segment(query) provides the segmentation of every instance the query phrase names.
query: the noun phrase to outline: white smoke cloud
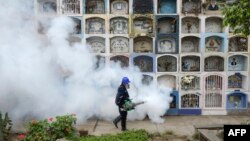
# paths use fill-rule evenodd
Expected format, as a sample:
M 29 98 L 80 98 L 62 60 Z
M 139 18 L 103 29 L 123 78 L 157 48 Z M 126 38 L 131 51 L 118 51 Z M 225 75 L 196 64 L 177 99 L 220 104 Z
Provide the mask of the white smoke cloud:
M 171 90 L 167 88 L 159 88 L 154 84 L 146 86 L 141 83 L 142 75 L 133 68 L 121 69 L 118 64 L 113 64 L 112 67 L 107 65 L 99 69 L 95 69 L 96 59 L 94 55 L 90 53 L 84 45 L 76 43 L 73 47 L 69 46 L 67 39 L 73 28 L 73 22 L 70 18 L 64 17 L 57 17 L 51 20 L 51 22 L 47 24 L 49 28 L 44 37 L 37 32 L 37 21 L 49 22 L 50 20 L 34 16 L 33 4 L 33 0 L 11 0 L 5 1 L 1 0 L 0 9 L 0 99 L 0 110 L 9 113 L 12 119 L 16 122 L 33 118 L 46 118 L 52 116 L 75 113 L 81 122 L 92 117 L 96 117 L 107 120 L 111 120 L 118 115 L 118 109 L 114 102 L 115 96 L 122 77 L 127 76 L 131 79 L 132 83 L 131 89 L 128 90 L 131 97 L 136 102 L 141 101 L 145 101 L 146 103 L 137 107 L 134 111 L 129 112 L 128 118 L 131 120 L 142 119 L 147 115 L 154 122 L 162 123 L 163 121 L 160 116 L 164 115 L 169 106 L 171 99 L 169 95 Z

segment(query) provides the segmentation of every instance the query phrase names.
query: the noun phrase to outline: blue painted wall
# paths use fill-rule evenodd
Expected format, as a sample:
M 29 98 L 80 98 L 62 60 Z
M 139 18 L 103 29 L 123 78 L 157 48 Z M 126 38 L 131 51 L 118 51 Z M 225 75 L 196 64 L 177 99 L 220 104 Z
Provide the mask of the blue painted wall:
M 166 111 L 166 115 L 178 115 L 179 100 L 179 92 L 177 91 L 173 91 L 170 95 L 171 97 L 175 97 L 176 98 L 172 100 L 175 100 L 176 106 L 175 104 L 176 108 L 171 108 Z
M 246 105 L 248 104 L 247 101 L 248 103 L 247 99 L 248 99 L 246 94 L 243 93 L 238 91 L 234 91 L 236 92 L 232 92 L 231 94 L 227 95 L 227 109 L 245 109 L 249 106 Z M 231 102 L 230 99 L 231 96 L 239 96 L 241 97 L 240 104 L 239 102 L 237 108 L 235 107 L 236 105 L 236 103 Z
M 163 2 L 159 3 L 158 2 L 159 6 L 161 6 L 159 9 L 159 13 L 161 14 L 172 13 L 176 13 L 176 0 L 160 0 Z
M 178 114 L 181 115 L 201 115 L 201 109 L 179 109 Z
M 203 51 L 204 53 L 205 49 L 205 39 L 208 37 L 215 36 L 219 37 L 223 39 L 223 44 L 222 42 L 223 46 L 222 44 L 223 48 L 223 52 L 227 52 L 228 48 L 227 34 L 225 33 L 203 33 L 205 32 L 201 33 L 201 38 L 200 43 L 201 51 Z

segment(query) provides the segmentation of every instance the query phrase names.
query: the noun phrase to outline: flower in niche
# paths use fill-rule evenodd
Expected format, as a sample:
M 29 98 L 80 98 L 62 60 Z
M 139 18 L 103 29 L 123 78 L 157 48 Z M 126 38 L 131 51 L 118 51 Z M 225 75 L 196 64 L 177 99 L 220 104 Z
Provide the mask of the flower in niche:
M 188 88 L 188 85 L 193 81 L 194 77 L 195 76 L 184 76 L 183 78 L 182 76 L 181 85 L 184 86 L 185 90 L 189 89 Z
M 183 77 L 182 78 L 182 84 L 187 85 L 191 83 L 194 78 L 194 76 L 185 76 Z

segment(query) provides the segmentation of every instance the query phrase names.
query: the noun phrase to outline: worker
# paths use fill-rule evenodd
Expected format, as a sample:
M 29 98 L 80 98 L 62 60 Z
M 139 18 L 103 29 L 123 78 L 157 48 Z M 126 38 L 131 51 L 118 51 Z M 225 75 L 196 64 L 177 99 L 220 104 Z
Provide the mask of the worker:
M 121 128 L 122 126 L 121 130 L 123 131 L 126 131 L 127 130 L 126 126 L 127 112 L 127 111 L 123 106 L 126 100 L 129 100 L 129 95 L 127 91 L 128 88 L 129 90 L 129 85 L 130 81 L 128 77 L 123 77 L 122 80 L 121 85 L 119 86 L 115 101 L 115 102 L 118 107 L 118 108 L 120 115 L 113 120 L 114 125 L 115 125 L 117 129 L 118 127 L 117 125 L 120 120 L 121 122 Z

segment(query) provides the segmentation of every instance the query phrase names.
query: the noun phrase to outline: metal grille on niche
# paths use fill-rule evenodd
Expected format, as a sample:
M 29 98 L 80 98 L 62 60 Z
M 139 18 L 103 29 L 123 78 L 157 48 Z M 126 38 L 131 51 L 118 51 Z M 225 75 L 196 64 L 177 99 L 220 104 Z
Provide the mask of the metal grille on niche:
M 182 82 L 181 87 L 182 90 L 199 90 L 200 88 L 200 77 L 195 76 L 191 75 L 191 79 L 190 82 L 191 83 L 186 83 Z M 185 78 L 184 77 L 188 77 L 186 76 L 183 77 L 180 79 L 184 80 Z M 190 75 L 188 75 L 189 78 L 190 76 Z
M 224 71 L 224 58 L 223 58 L 219 56 L 211 56 L 206 58 L 205 59 L 205 71 Z
M 205 83 L 205 90 L 212 90 L 210 91 L 217 90 L 222 90 L 222 82 L 223 84 L 222 79 L 222 77 L 217 75 L 211 75 L 207 77 L 206 76 Z
M 61 5 L 62 13 L 65 14 L 80 14 L 80 0 L 62 0 L 62 7 Z
M 222 100 L 223 86 L 222 88 L 223 81 L 222 77 L 217 75 L 211 75 L 205 78 L 205 107 L 212 108 L 222 107 Z
M 199 52 L 200 48 L 199 50 L 199 45 L 200 39 L 198 37 L 192 36 L 186 36 L 188 37 L 183 37 L 182 40 L 181 44 L 182 50 L 180 51 L 185 52 Z
M 154 6 L 153 0 L 133 0 L 133 13 L 136 14 L 153 14 L 153 4 Z
M 86 13 L 89 14 L 105 14 L 105 4 L 104 0 L 86 0 Z
M 244 88 L 242 87 L 243 83 L 242 85 L 243 81 L 242 76 L 240 73 L 235 73 L 235 74 L 228 77 L 228 88 Z
M 181 107 L 184 108 L 199 108 L 199 96 L 195 94 L 186 94 L 182 96 L 181 97 Z
M 175 57 L 166 55 L 166 56 L 159 57 L 157 60 L 157 71 L 160 72 L 173 72 L 177 71 L 177 59 Z
M 185 72 L 192 71 L 200 71 L 200 57 L 196 56 L 184 56 L 186 57 L 182 57 L 182 71 L 187 71 Z

